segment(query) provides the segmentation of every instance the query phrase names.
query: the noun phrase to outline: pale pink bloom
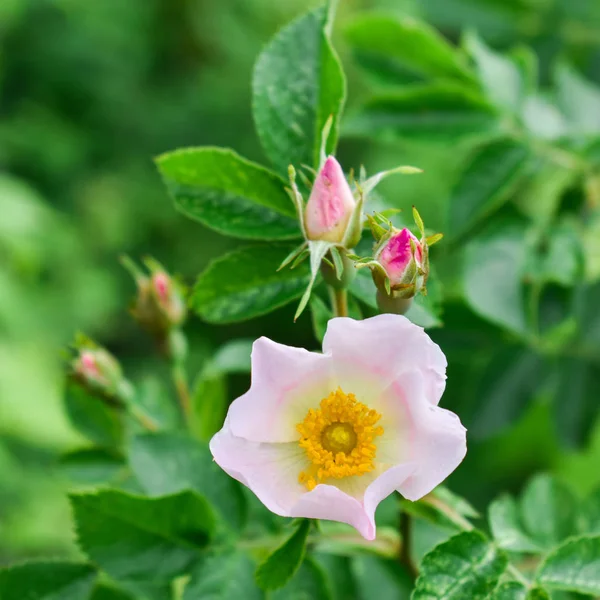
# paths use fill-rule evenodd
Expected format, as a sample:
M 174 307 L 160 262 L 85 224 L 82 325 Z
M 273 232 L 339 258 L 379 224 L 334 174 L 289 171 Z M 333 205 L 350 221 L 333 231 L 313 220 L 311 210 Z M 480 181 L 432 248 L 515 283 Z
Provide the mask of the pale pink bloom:
M 356 202 L 340 165 L 333 156 L 329 156 L 317 176 L 312 189 L 305 211 L 305 225 L 307 237 L 311 240 L 322 240 L 337 243 L 342 242 L 351 216 L 356 206 Z
M 231 404 L 223 429 L 211 439 L 210 448 L 215 460 L 227 473 L 251 489 L 270 511 L 283 516 L 335 520 L 353 525 L 368 541 L 375 538 L 375 510 L 380 501 L 396 490 L 409 500 L 417 500 L 435 488 L 459 465 L 466 453 L 466 431 L 455 414 L 437 406 L 445 388 L 447 359 L 424 331 L 402 316 L 384 314 L 361 321 L 345 318 L 335 318 L 329 322 L 321 354 L 279 344 L 263 337 L 254 342 L 252 354 L 252 383 L 249 391 Z M 347 400 L 340 414 L 354 414 L 353 425 L 344 424 L 346 418 L 331 419 L 337 400 L 354 395 L 356 402 Z M 332 446 L 345 449 L 325 466 L 317 467 L 310 456 L 327 454 Z M 361 470 L 364 463 L 364 472 L 342 476 L 343 469 Z M 317 426 L 328 414 L 330 424 L 321 431 Z M 365 453 L 366 458 L 354 458 L 355 450 Z
M 415 259 L 417 266 L 422 266 L 422 249 L 420 241 L 406 227 L 400 231 L 394 234 L 381 249 L 376 258 L 385 270 L 392 286 L 402 283 L 404 275 L 412 260 L 411 239 L 415 247 Z

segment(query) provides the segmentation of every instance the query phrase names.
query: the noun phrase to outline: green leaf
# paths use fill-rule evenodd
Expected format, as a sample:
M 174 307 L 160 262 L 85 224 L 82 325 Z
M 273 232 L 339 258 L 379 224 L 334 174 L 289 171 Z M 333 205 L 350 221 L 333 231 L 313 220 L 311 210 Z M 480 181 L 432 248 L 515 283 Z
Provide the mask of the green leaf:
M 44 561 L 46 562 L 32 562 L 7 568 L 0 569 L 0 597 L 4 600 L 88 600 L 90 594 L 96 578 L 96 571 L 91 565 L 78 563 Z
M 512 194 L 525 172 L 529 151 L 522 143 L 508 138 L 499 138 L 481 145 L 474 150 L 466 167 L 459 177 L 452 190 L 449 205 L 449 227 L 451 235 L 455 238 L 498 209 Z
M 443 78 L 457 78 L 461 80 L 472 81 L 473 77 L 461 52 L 452 46 L 433 28 L 426 23 L 407 16 L 401 17 L 379 13 L 372 13 L 361 16 L 350 23 L 345 33 L 352 47 L 369 56 L 377 55 L 383 57 L 387 60 L 399 63 L 398 68 L 428 77 Z
M 351 572 L 356 581 L 360 600 L 367 600 L 374 599 L 381 600 L 409 600 L 413 582 L 411 576 L 396 561 L 388 560 L 366 554 L 352 558 Z
M 325 241 L 309 241 L 308 246 L 310 254 L 310 260 L 309 262 L 311 275 L 307 286 L 302 296 L 294 317 L 294 321 L 299 317 L 305 308 L 311 296 L 313 287 L 320 273 L 320 268 L 323 260 L 327 253 L 333 245 L 329 242 Z
M 161 378 L 155 375 L 146 375 L 136 386 L 136 393 L 134 397 L 133 402 L 140 412 L 144 414 L 157 424 L 159 429 L 168 429 L 172 430 L 178 428 L 181 423 L 181 413 L 177 404 L 173 401 L 172 392 Z
M 540 374 L 544 373 L 544 363 L 539 354 L 526 348 L 508 344 L 499 351 L 492 354 L 488 366 L 484 369 L 476 396 L 486 399 L 475 409 L 470 428 L 471 434 L 476 438 L 483 439 L 498 433 L 518 420 L 528 407 L 533 399 L 540 385 Z
M 559 63 L 556 69 L 555 75 L 558 97 L 558 104 L 566 116 L 574 133 L 586 136 L 591 136 L 600 132 L 600 88 L 582 77 L 576 70 L 564 63 Z
M 208 442 L 211 438 L 222 426 L 225 418 L 228 402 L 228 392 L 226 379 L 223 374 L 215 370 L 211 369 L 209 365 L 199 373 L 194 383 L 191 398 L 191 413 L 190 426 L 195 436 L 204 442 Z
M 466 246 L 463 279 L 465 298 L 471 309 L 484 318 L 522 336 L 526 334 L 527 328 L 523 296 L 522 272 L 526 254 L 525 229 L 523 225 L 517 222 L 498 221 L 494 223 L 475 238 Z
M 454 600 L 463 600 L 467 597 L 471 600 L 484 600 L 495 587 L 507 564 L 507 557 L 495 548 L 482 534 L 474 530 L 458 534 L 447 541 L 437 546 L 423 558 L 419 575 L 411 600 L 431 600 L 435 599 Z
M 134 596 L 123 590 L 107 584 L 102 583 L 96 586 L 94 589 L 90 600 L 138 600 Z
M 293 534 L 262 563 L 261 563 L 256 572 L 256 579 L 260 587 L 264 590 L 272 590 L 283 587 L 294 575 L 299 568 L 304 558 L 306 547 L 306 542 L 311 523 L 310 519 L 303 519 Z
M 238 483 L 226 474 L 214 461 L 207 444 L 195 440 L 182 434 L 174 433 L 160 433 L 136 436 L 132 441 L 129 454 L 130 463 L 134 473 L 145 492 L 152 496 L 160 496 L 188 490 L 194 490 L 208 500 L 224 521 L 237 530 L 241 528 L 245 520 L 245 502 Z
M 537 579 L 542 584 L 552 588 L 596 596 L 600 594 L 600 536 L 585 536 L 567 541 L 547 556 L 538 569 Z
M 256 585 L 254 578 L 254 564 L 248 555 L 238 550 L 229 550 L 210 554 L 204 557 L 199 564 L 193 571 L 189 582 L 186 586 L 182 600 L 232 600 L 237 598 L 247 600 L 260 600 L 264 598 L 264 594 Z
M 533 478 L 528 484 L 521 497 L 521 509 L 522 521 L 526 530 L 533 539 L 543 547 L 550 548 L 576 532 L 576 520 L 579 509 L 577 500 L 566 486 L 547 474 L 542 474 Z
M 358 594 L 355 582 L 351 572 L 351 558 L 330 553 L 313 553 L 311 556 L 327 575 L 329 581 L 332 594 L 332 600 L 363 600 Z
M 68 381 L 65 393 L 65 407 L 70 420 L 74 427 L 87 438 L 102 446 L 109 448 L 120 446 L 123 440 L 124 430 L 122 416 L 117 407 L 109 406 L 99 398 L 95 397 L 77 383 Z
M 191 298 L 192 307 L 202 318 L 211 323 L 222 324 L 247 320 L 270 312 L 294 300 L 302 295 L 310 280 L 306 264 L 277 273 L 277 268 L 291 248 L 290 246 L 271 245 L 249 247 L 238 249 L 212 262 L 204 272 L 199 276 Z
M 116 579 L 159 582 L 167 581 L 184 572 L 197 557 L 200 550 L 205 547 L 214 530 L 214 517 L 211 508 L 203 498 L 192 492 L 183 492 L 179 494 L 153 499 L 135 496 L 112 490 L 107 490 L 92 494 L 78 494 L 70 496 L 76 524 L 79 544 L 84 552 L 99 566 Z
M 125 459 L 114 453 L 100 448 L 90 448 L 66 453 L 61 457 L 59 465 L 61 473 L 68 478 L 71 483 L 80 486 L 95 486 L 101 484 L 106 484 L 116 481 L 126 470 Z
M 517 113 L 520 109 L 525 89 L 520 70 L 513 60 L 494 51 L 486 45 L 476 33 L 470 31 L 465 37 L 465 46 L 475 63 L 480 80 L 489 100 L 499 107 L 510 112 Z
M 489 507 L 489 520 L 492 533 L 497 544 L 503 549 L 516 552 L 537 553 L 541 551 L 540 546 L 533 541 L 529 537 L 523 530 L 520 518 L 518 507 L 514 499 L 507 494 L 505 494 L 493 501 Z
M 440 141 L 446 143 L 450 140 L 454 141 L 456 137 L 495 131 L 498 127 L 498 119 L 495 109 L 477 94 L 466 88 L 455 85 L 436 83 L 431 85 L 413 86 L 405 90 L 378 96 L 371 99 L 357 112 L 348 117 L 344 123 L 344 133 L 349 136 L 376 138 L 385 141 L 394 141 L 407 138 L 432 142 Z
M 331 600 L 331 595 L 325 573 L 310 557 L 307 557 L 301 565 L 297 573 L 284 587 L 273 592 L 269 596 L 269 600 Z
M 210 363 L 212 369 L 222 373 L 249 373 L 251 368 L 251 362 L 250 358 L 252 349 L 253 340 L 243 339 L 233 339 L 220 346 Z
M 582 507 L 582 518 L 583 524 L 582 531 L 587 534 L 600 534 L 600 488 L 596 488 L 585 500 Z
M 256 127 L 265 152 L 280 173 L 285 175 L 290 164 L 298 167 L 303 164 L 318 168 L 321 133 L 330 114 L 334 117 L 327 145 L 327 152 L 333 152 L 337 142 L 338 123 L 344 103 L 346 86 L 343 71 L 329 39 L 332 15 L 328 15 L 328 7 L 322 7 L 302 16 L 281 30 L 271 41 L 260 55 L 255 67 L 253 81 L 253 111 Z
M 500 584 L 496 589 L 490 598 L 490 600 L 550 600 L 550 597 L 546 591 L 538 587 L 532 588 L 528 590 L 524 585 L 518 582 L 511 581 Z
M 178 150 L 158 157 L 156 162 L 165 184 L 177 207 L 183 214 L 223 234 L 240 238 L 262 240 L 276 240 L 296 238 L 301 235 L 294 207 L 285 190 L 285 181 L 258 164 L 248 161 L 231 150 L 219 148 L 205 147 Z

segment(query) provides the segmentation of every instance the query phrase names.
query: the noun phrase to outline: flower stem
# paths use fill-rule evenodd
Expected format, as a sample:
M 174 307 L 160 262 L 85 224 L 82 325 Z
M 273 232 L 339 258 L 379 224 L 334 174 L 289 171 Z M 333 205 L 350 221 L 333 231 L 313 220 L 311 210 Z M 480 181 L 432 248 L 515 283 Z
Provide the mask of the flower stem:
M 348 310 L 347 289 L 337 289 L 330 286 L 330 292 L 332 304 L 333 312 L 336 317 L 348 317 Z
M 174 362 L 171 369 L 172 378 L 177 394 L 182 413 L 186 422 L 189 423 L 191 418 L 191 396 L 185 370 L 182 364 L 178 362 Z
M 413 525 L 411 516 L 403 510 L 400 514 L 400 520 L 399 527 L 401 538 L 401 542 L 399 560 L 401 564 L 403 564 L 413 579 L 416 579 L 418 575 L 418 571 L 412 559 L 411 553 L 412 547 L 412 527 Z

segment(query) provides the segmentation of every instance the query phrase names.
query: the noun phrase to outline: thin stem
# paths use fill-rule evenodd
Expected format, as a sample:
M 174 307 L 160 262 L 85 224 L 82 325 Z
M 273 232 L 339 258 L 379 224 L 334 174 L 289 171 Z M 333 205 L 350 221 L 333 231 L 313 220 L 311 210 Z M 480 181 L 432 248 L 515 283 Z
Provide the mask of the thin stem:
M 180 406 L 186 423 L 189 423 L 191 418 L 191 395 L 187 379 L 187 375 L 182 364 L 178 362 L 174 362 L 171 369 L 171 373 L 173 381 L 177 394 Z
M 411 553 L 413 536 L 412 533 L 412 517 L 403 510 L 400 515 L 400 522 L 399 527 L 401 538 L 401 542 L 399 559 L 400 563 L 404 565 L 413 579 L 416 579 L 418 575 L 418 570 L 412 559 Z
M 128 412 L 132 417 L 138 421 L 138 423 L 147 430 L 153 432 L 158 431 L 158 425 L 154 421 L 135 406 L 127 406 Z
M 143 412 L 138 405 L 136 405 L 134 400 L 135 396 L 135 390 L 132 384 L 124 378 L 119 385 L 116 392 L 116 397 L 120 403 L 131 417 L 132 417 L 145 429 L 153 432 L 158 430 L 159 428 L 158 424 L 150 417 Z
M 331 290 L 332 306 L 335 317 L 348 317 L 348 304 L 347 293 L 346 289 L 339 289 L 331 287 L 330 290 Z

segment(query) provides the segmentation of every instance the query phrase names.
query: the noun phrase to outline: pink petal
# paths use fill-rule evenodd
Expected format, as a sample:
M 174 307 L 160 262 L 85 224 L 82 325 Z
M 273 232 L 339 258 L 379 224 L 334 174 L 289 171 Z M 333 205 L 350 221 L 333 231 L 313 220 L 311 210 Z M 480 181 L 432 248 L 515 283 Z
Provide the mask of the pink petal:
M 252 383 L 249 391 L 231 404 L 228 414 L 233 435 L 259 442 L 291 442 L 300 439 L 295 426 L 304 419 L 309 409 L 318 407 L 320 401 L 336 388 L 332 378 L 331 357 L 276 343 L 262 336 L 254 343 L 252 353 Z
M 389 314 L 384 314 L 360 321 L 347 318 L 337 318 L 330 320 L 323 343 L 323 351 L 333 356 L 336 381 L 347 393 L 352 392 L 362 401 L 358 391 L 349 386 L 361 385 L 358 380 L 372 381 L 371 391 L 385 388 L 401 373 L 417 369 L 421 372 L 426 383 L 426 396 L 431 404 L 438 404 L 445 388 L 447 361 L 439 346 L 432 341 L 422 328 L 413 324 L 404 316 Z
M 416 371 L 400 375 L 381 399 L 382 405 L 379 410 L 384 411 L 391 418 L 396 417 L 401 435 L 407 436 L 407 452 L 398 457 L 399 461 L 407 461 L 415 464 L 415 470 L 398 489 L 403 496 L 410 500 L 417 500 L 431 491 L 451 474 L 462 461 L 466 453 L 466 431 L 455 414 L 432 404 L 425 398 L 425 389 L 422 374 Z
M 233 435 L 230 428 L 230 421 L 228 417 L 223 428 L 210 440 L 210 449 L 216 463 L 231 476 L 249 488 L 270 511 L 282 516 L 291 516 L 291 509 L 306 492 L 306 488 L 298 482 L 298 474 L 308 466 L 305 451 L 296 443 L 257 443 Z

